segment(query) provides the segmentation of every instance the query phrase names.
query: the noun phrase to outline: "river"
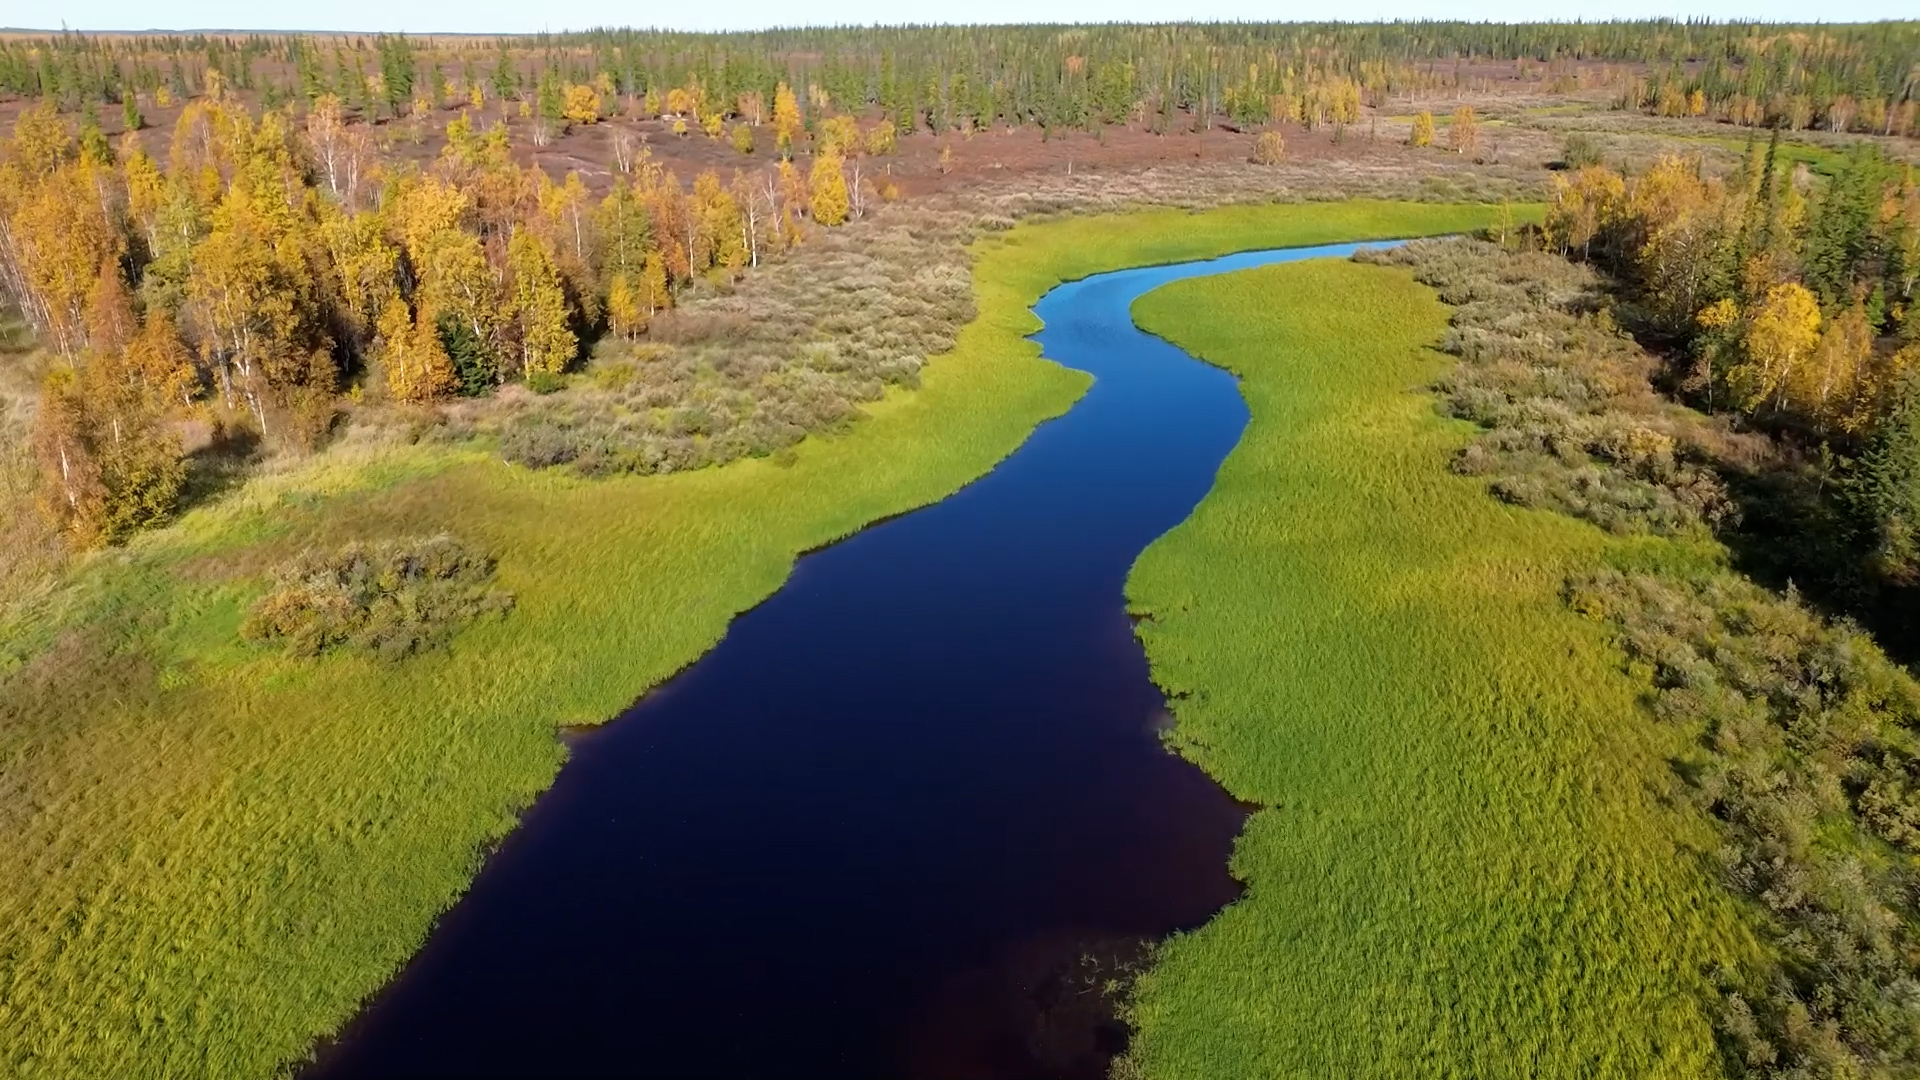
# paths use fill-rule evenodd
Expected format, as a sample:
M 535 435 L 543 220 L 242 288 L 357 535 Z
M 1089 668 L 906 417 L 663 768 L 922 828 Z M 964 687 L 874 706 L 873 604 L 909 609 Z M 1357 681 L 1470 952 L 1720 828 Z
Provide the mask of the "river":
M 778 593 L 734 621 L 719 646 L 609 724 L 571 737 L 570 761 L 410 963 L 303 1075 L 309 1078 L 511 1076 L 1099 1078 L 1125 1038 L 1101 987 L 1135 965 L 1143 944 L 1201 923 L 1239 894 L 1226 863 L 1246 810 L 1157 739 L 1168 716 L 1123 607 L 1123 580 L 1140 552 L 1196 506 L 1248 420 L 1232 377 L 1133 327 L 1130 302 L 1166 282 L 1276 262 L 1350 254 L 1358 245 L 1332 245 L 1109 273 L 1055 288 L 1036 305 L 1045 356 L 1096 376 L 1087 395 L 984 477 L 948 498 L 803 557 Z

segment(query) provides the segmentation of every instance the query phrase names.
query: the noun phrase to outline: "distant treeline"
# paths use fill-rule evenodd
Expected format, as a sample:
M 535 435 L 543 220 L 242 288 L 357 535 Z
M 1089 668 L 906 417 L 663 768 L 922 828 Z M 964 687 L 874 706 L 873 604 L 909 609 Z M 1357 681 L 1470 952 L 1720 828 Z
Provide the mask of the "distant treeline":
M 1650 21 L 1577 24 L 1406 22 L 1383 24 L 1281 23 L 792 29 L 717 35 L 623 29 L 526 37 L 420 38 L 362 35 L 53 35 L 0 42 L 0 93 L 51 99 L 66 109 L 152 97 L 181 100 L 202 94 L 208 71 L 230 88 L 260 94 L 269 105 L 332 94 L 357 107 L 404 111 L 416 100 L 533 99 L 544 87 L 595 84 L 630 101 L 694 86 L 711 100 L 731 102 L 753 93 L 769 100 L 778 81 L 812 89 L 815 104 L 886 113 L 903 133 L 1006 122 L 1074 127 L 1135 116 L 1167 119 L 1176 111 L 1248 121 L 1333 119 L 1313 98 L 1347 84 L 1374 105 L 1399 92 L 1469 86 L 1493 64 L 1513 63 L 1566 90 L 1609 65 L 1644 65 L 1645 81 L 1627 104 L 1715 114 L 1753 124 L 1911 123 L 1920 62 L 1920 22 L 1824 25 Z

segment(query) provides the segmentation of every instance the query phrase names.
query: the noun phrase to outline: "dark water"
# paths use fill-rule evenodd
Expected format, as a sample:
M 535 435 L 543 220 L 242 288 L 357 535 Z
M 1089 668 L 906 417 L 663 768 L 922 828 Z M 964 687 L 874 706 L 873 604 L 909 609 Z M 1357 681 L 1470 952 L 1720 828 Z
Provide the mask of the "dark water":
M 466 1076 L 849 1077 L 1098 1077 L 1125 1040 L 1098 988 L 1148 941 L 1202 922 L 1239 893 L 1225 866 L 1244 812 L 1202 773 L 1162 749 L 1155 734 L 1166 713 L 1123 609 L 1122 581 L 1139 553 L 1201 500 L 1248 418 L 1231 377 L 1132 327 L 1131 300 L 1175 278 L 1354 250 L 1345 244 L 1114 273 L 1059 287 L 1037 304 L 1046 356 L 1097 376 L 1088 395 L 983 479 L 938 504 L 880 525 L 803 559 L 779 593 L 734 622 L 719 647 L 615 721 L 580 738 L 561 774 L 404 972 L 306 1073 L 311 1078 Z

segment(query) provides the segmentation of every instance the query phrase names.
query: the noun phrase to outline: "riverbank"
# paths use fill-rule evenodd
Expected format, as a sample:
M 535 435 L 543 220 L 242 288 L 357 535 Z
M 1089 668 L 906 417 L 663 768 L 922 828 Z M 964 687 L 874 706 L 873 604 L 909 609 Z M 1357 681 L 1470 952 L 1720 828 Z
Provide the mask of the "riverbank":
M 1136 988 L 1129 1067 L 1150 1077 L 1701 1076 L 1721 1074 L 1711 1021 L 1710 968 L 1750 962 L 1756 950 L 1731 901 L 1705 869 L 1716 836 L 1699 815 L 1675 807 L 1668 761 L 1685 739 L 1647 717 L 1604 629 L 1566 610 L 1559 594 L 1569 575 L 1599 567 L 1611 541 L 1595 526 L 1490 499 L 1483 481 L 1452 474 L 1447 463 L 1473 429 L 1438 416 L 1429 387 L 1449 361 L 1428 348 L 1446 330 L 1446 309 L 1404 270 L 1319 262 L 1170 285 L 1135 304 L 1138 324 L 1239 375 L 1253 420 L 1200 508 L 1142 556 L 1127 585 L 1156 681 L 1175 698 L 1173 744 L 1241 798 L 1261 805 L 1238 844 L 1233 865 L 1249 894 L 1200 931 L 1173 940 Z
M 1356 202 L 1154 212 L 1021 226 L 975 245 L 978 317 L 927 370 L 922 390 L 889 398 L 844 436 L 806 441 L 786 464 L 764 459 L 682 476 L 589 481 L 507 467 L 482 449 L 347 447 L 246 487 L 133 544 L 79 564 L 35 625 L 10 628 L 22 662 L 0 687 L 0 874 L 11 886 L 0 899 L 0 1064 L 23 1078 L 145 1074 L 266 1077 L 342 1023 L 420 945 L 435 916 L 466 888 L 481 853 L 551 781 L 563 757 L 557 726 L 600 723 L 714 644 L 732 617 L 776 590 L 798 553 L 949 493 L 985 471 L 1085 390 L 1084 377 L 1036 359 L 1030 305 L 1056 282 L 1105 270 L 1265 247 L 1460 231 L 1500 222 L 1501 207 Z M 448 650 L 392 663 L 347 654 L 303 661 L 241 642 L 238 625 L 272 566 L 300 550 L 446 531 L 499 557 L 498 583 L 517 598 L 512 616 L 465 631 Z

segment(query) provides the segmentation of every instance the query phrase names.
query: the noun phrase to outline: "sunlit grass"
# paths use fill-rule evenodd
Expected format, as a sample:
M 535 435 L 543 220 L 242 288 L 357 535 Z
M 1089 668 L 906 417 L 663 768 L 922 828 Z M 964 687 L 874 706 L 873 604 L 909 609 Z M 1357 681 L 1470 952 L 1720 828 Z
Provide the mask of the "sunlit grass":
M 1736 908 L 1706 870 L 1714 833 L 1669 800 L 1674 737 L 1645 715 L 1601 628 L 1567 612 L 1558 595 L 1568 572 L 1598 566 L 1610 542 L 1599 529 L 1552 513 L 1507 507 L 1446 467 L 1468 426 L 1439 417 L 1426 387 L 1448 360 L 1431 350 L 1447 319 L 1432 293 L 1399 270 L 1323 260 L 1171 284 L 1135 304 L 1141 325 L 1240 375 L 1252 422 L 1200 508 L 1141 557 L 1127 585 L 1157 681 L 1176 696 L 1174 743 L 1241 798 L 1259 803 L 1234 856 L 1249 895 L 1202 929 L 1172 942 L 1137 989 L 1133 1063 L 1149 1078 L 1697 1077 L 1719 1075 L 1705 971 L 1754 956 Z
M 124 1076 L 261 1077 L 304 1055 L 314 1036 L 333 1030 L 419 946 L 436 915 L 466 887 L 482 851 L 551 780 L 563 757 L 556 726 L 601 722 L 715 643 L 731 617 L 776 589 L 796 556 L 874 520 L 939 498 L 982 473 L 1084 390 L 1086 377 L 1036 359 L 1030 304 L 1057 281 L 1111 269 L 1258 247 L 1454 231 L 1499 221 L 1500 208 L 1360 202 L 1147 213 L 1022 226 L 976 245 L 979 317 L 926 372 L 923 389 L 884 400 L 848 435 L 804 442 L 790 466 L 759 459 L 690 475 L 591 481 L 512 468 L 477 450 L 348 447 L 250 485 L 123 550 L 92 556 L 30 620 L 3 628 L 15 673 L 0 665 L 0 1026 L 0 1076 L 87 1079 Z M 274 566 L 302 548 L 448 532 L 499 557 L 498 585 L 517 597 L 512 615 L 468 629 L 446 649 L 395 664 L 343 653 L 308 662 L 239 640 L 240 621 Z

